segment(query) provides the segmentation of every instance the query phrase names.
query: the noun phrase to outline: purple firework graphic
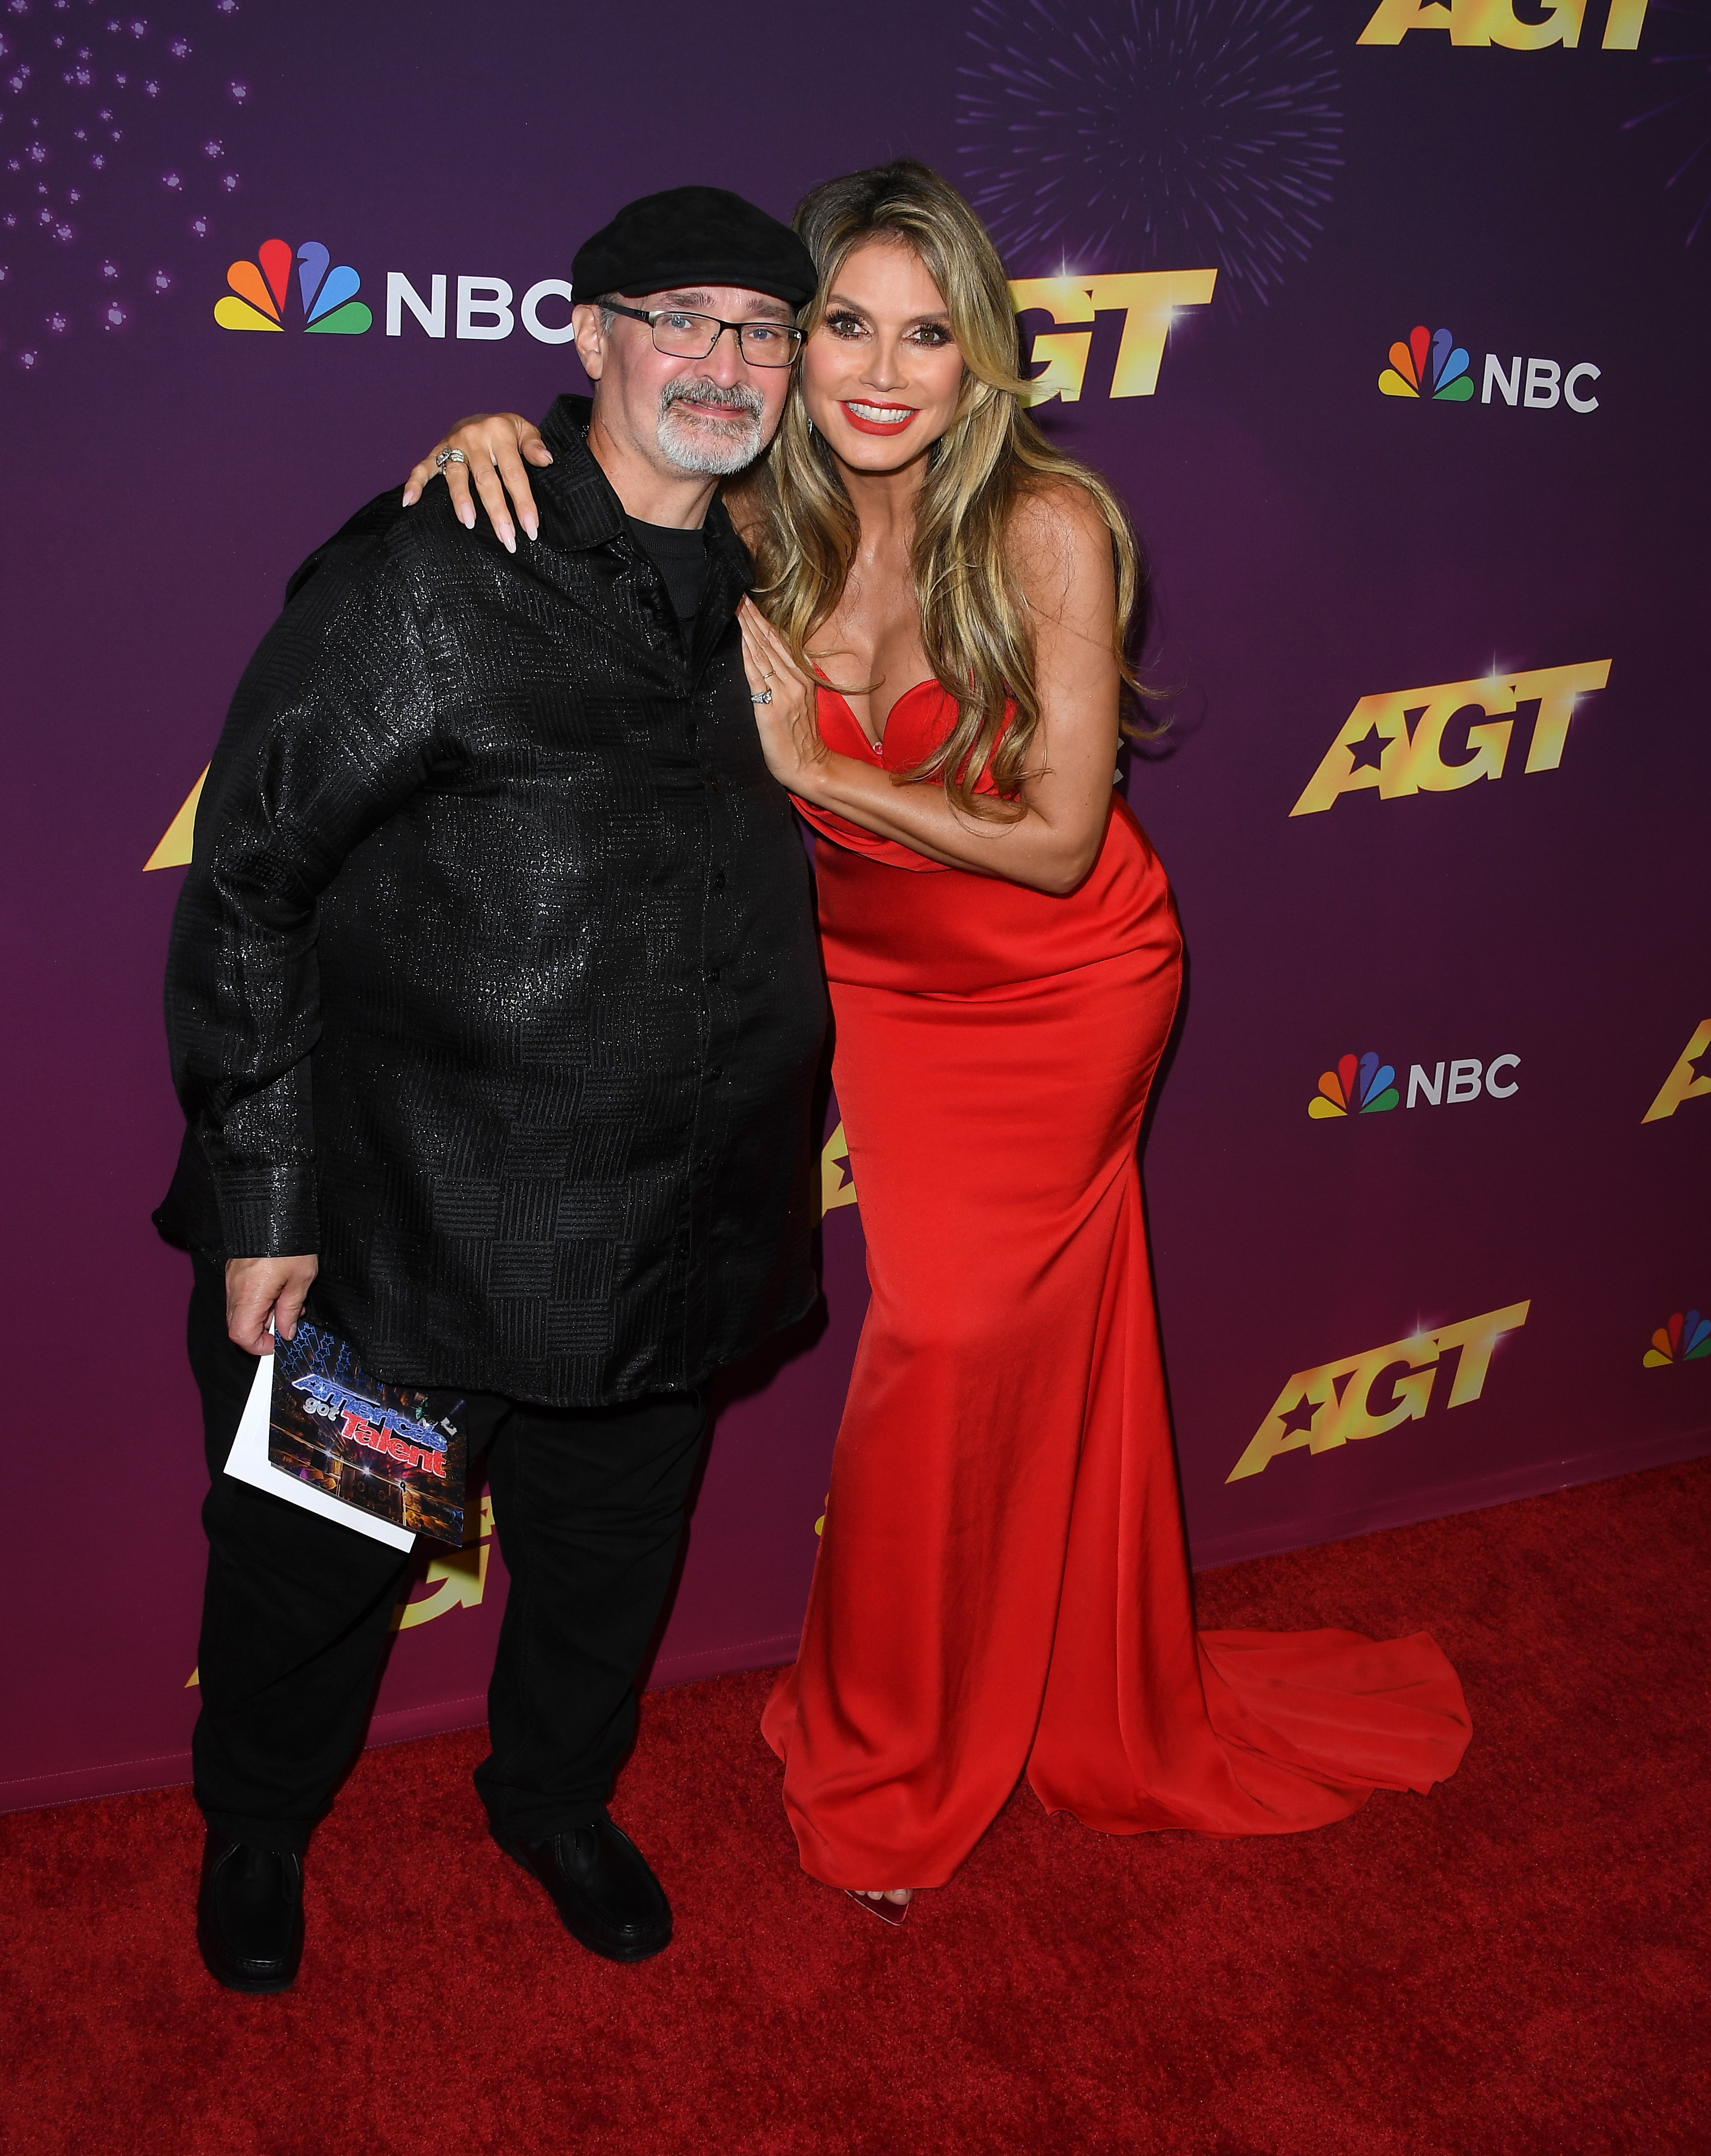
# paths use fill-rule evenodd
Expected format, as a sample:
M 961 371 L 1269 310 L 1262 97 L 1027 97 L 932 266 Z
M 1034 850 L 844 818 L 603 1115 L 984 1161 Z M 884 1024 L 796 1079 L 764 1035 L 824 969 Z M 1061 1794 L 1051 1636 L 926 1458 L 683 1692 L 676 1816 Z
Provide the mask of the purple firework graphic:
M 1670 3 L 1670 0 L 1653 0 L 1647 19 L 1693 47 L 1690 50 L 1650 51 L 1647 56 L 1649 69 L 1657 70 L 1657 89 L 1663 94 L 1643 110 L 1622 122 L 1624 133 L 1657 121 L 1653 135 L 1673 131 L 1675 151 L 1683 151 L 1663 184 L 1667 191 L 1681 186 L 1690 219 L 1683 246 L 1691 249 L 1711 207 L 1711 44 L 1702 11 Z
M 1084 0 L 975 0 L 968 36 L 979 58 L 961 71 L 970 86 L 960 95 L 963 157 L 971 197 L 1017 273 L 1217 265 L 1219 296 L 1238 311 L 1243 291 L 1265 302 L 1293 259 L 1305 258 L 1322 228 L 1319 213 L 1331 197 L 1343 130 L 1332 49 L 1315 28 L 1311 0 L 1114 0 L 1095 9 Z
M 58 344 L 75 335 L 119 336 L 177 290 L 186 256 L 216 237 L 221 210 L 242 185 L 233 142 L 250 95 L 248 83 L 228 59 L 240 0 L 172 0 L 170 8 L 115 8 L 112 0 L 0 0 L 0 351 L 17 371 L 35 372 Z

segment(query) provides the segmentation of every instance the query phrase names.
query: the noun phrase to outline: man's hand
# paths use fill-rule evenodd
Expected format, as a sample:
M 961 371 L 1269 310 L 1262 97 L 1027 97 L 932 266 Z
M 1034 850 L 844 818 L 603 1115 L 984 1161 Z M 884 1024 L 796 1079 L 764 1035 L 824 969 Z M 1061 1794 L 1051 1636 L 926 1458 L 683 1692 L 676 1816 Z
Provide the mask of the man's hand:
M 310 1255 L 230 1259 L 224 1267 L 228 1337 L 244 1352 L 257 1356 L 272 1353 L 273 1343 L 267 1322 L 271 1315 L 279 1336 L 291 1340 L 308 1292 L 318 1270 L 318 1256 Z

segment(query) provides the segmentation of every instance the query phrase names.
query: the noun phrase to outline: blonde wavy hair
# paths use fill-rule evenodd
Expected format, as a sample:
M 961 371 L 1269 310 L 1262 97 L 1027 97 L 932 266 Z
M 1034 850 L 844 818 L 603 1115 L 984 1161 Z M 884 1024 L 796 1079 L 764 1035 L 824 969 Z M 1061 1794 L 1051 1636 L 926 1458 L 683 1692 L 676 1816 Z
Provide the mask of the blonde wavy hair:
M 1117 584 L 1114 649 L 1124 686 L 1141 694 L 1124 647 L 1141 575 L 1136 542 L 1119 501 L 1094 470 L 1050 446 L 1022 407 L 1015 316 L 1001 263 L 986 228 L 959 192 L 925 165 L 907 159 L 823 182 L 802 198 L 793 223 L 817 263 L 820 286 L 800 322 L 811 336 L 825 319 L 827 297 L 847 256 L 876 239 L 911 248 L 941 292 L 965 370 L 955 417 L 934 448 L 919 500 L 910 557 L 925 653 L 938 681 L 959 707 L 956 724 L 933 754 L 904 778 L 941 782 L 954 807 L 973 816 L 1014 819 L 1040 716 L 1032 622 L 1009 544 L 1013 515 L 1022 499 L 1055 484 L 1078 486 L 1094 501 L 1111 535 Z M 829 449 L 809 424 L 797 377 L 770 453 L 732 504 L 756 561 L 756 598 L 806 670 L 812 670 L 814 640 L 836 609 L 856 553 L 858 522 Z M 997 798 L 973 790 L 989 759 Z

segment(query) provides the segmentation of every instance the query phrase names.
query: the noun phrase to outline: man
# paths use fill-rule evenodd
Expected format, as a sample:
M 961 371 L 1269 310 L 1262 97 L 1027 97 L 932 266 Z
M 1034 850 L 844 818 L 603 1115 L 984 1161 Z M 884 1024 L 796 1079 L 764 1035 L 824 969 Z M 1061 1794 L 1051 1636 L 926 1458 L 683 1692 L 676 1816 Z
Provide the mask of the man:
M 813 264 L 788 228 L 725 191 L 687 187 L 631 204 L 576 256 L 574 326 L 594 398 L 560 398 L 546 421 L 538 536 L 520 553 L 460 528 L 443 488 L 409 511 L 392 494 L 371 503 L 304 566 L 240 685 L 207 781 L 167 965 L 168 1041 L 188 1133 L 160 1229 L 194 1256 L 189 1354 L 202 1392 L 211 1478 L 195 1791 L 207 1822 L 197 1933 L 209 1970 L 234 1989 L 282 1990 L 300 1964 L 303 1853 L 360 1739 L 406 1561 L 389 1548 L 225 1476 L 222 1470 L 272 1321 L 288 1339 L 305 1306 L 384 1380 L 461 1392 L 472 1450 L 483 1447 L 510 1589 L 489 1694 L 491 1753 L 474 1777 L 499 1845 L 539 1877 L 579 1941 L 612 1959 L 641 1959 L 669 1943 L 670 1907 L 644 1859 L 605 1810 L 634 1727 L 636 1677 L 669 1586 L 705 1427 L 707 1379 L 812 1304 L 810 1106 L 826 1022 L 805 861 L 785 797 L 764 770 L 734 619 L 750 566 L 715 490 L 763 449 L 781 417 Z

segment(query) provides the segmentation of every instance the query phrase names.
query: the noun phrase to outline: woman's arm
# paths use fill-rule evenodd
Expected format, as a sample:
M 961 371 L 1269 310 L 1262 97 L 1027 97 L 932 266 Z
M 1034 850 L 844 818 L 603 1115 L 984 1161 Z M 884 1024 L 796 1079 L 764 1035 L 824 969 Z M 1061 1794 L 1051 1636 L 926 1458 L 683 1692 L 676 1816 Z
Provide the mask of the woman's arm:
M 475 528 L 476 511 L 469 494 L 471 479 L 498 536 L 509 551 L 515 552 L 515 536 L 510 511 L 515 506 L 516 522 L 532 541 L 538 536 L 538 519 L 523 461 L 543 467 L 555 460 L 535 426 L 520 414 L 508 413 L 494 415 L 474 415 L 458 424 L 410 472 L 402 497 L 404 506 L 414 505 L 430 480 L 443 473 L 458 518 L 469 530 Z M 451 458 L 442 467 L 435 459 L 442 449 L 462 452 L 462 461 Z
M 747 599 L 740 615 L 751 691 L 771 690 L 771 701 L 755 708 L 770 769 L 796 795 L 934 860 L 1061 896 L 1081 883 L 1098 856 L 1109 817 L 1119 728 L 1119 679 L 1114 649 L 1115 582 L 1109 532 L 1094 502 L 1078 488 L 1065 485 L 1023 501 L 1012 526 L 1013 558 L 1032 611 L 1041 714 L 1021 795 L 1023 814 L 1009 823 L 978 819 L 956 810 L 938 783 L 901 783 L 882 770 L 827 750 L 817 730 L 814 684 L 799 672 L 772 626 Z

